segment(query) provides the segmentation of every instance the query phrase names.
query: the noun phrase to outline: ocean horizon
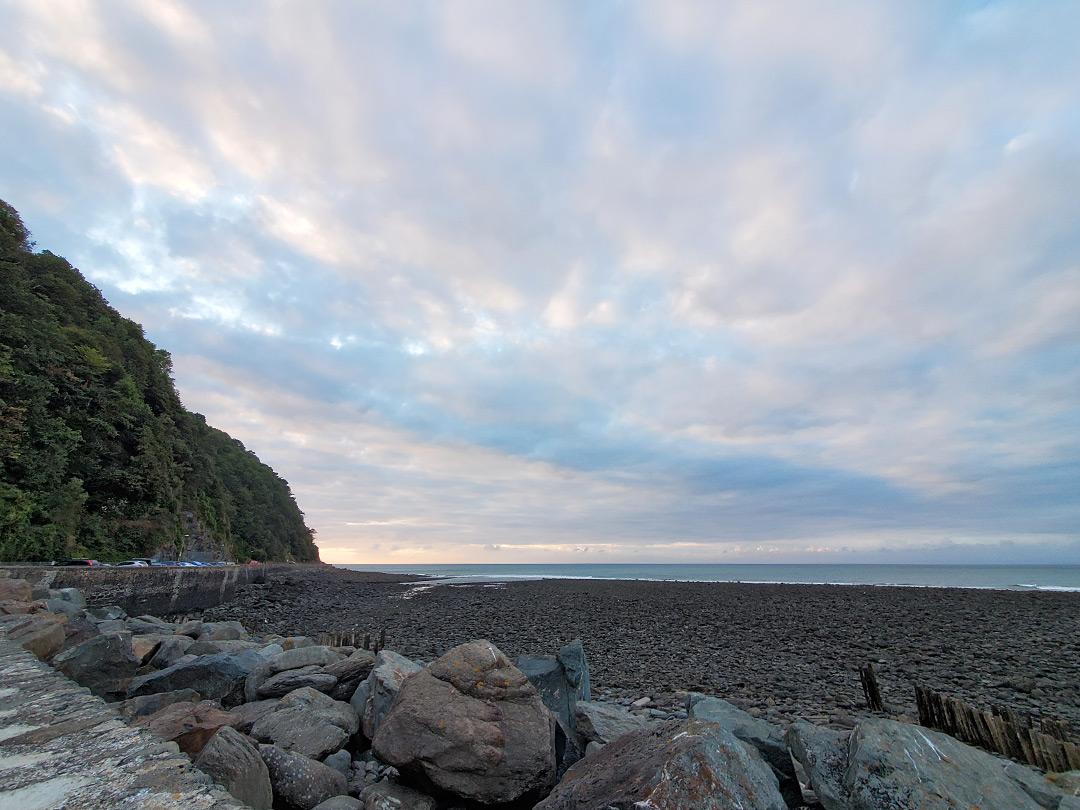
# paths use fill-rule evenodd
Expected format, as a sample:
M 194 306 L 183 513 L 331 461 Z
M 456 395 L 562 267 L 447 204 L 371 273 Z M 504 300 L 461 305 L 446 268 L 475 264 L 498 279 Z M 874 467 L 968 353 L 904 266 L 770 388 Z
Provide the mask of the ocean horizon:
M 341 564 L 336 567 L 348 570 L 422 575 L 450 584 L 488 583 L 542 579 L 578 579 L 692 582 L 735 582 L 753 584 L 800 584 L 967 588 L 979 589 L 1080 592 L 1080 565 L 937 565 L 891 564 L 569 564 Z

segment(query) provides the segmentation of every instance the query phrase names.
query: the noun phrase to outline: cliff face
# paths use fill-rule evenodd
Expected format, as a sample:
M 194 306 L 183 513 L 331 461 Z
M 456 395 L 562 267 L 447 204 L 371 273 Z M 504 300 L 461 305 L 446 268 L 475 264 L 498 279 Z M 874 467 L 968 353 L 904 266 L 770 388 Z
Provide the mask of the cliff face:
M 107 561 L 171 549 L 182 552 L 190 542 L 242 559 L 317 561 L 319 554 L 286 482 L 235 439 L 207 425 L 204 416 L 185 410 L 172 382 L 170 355 L 146 340 L 139 325 L 119 315 L 69 262 L 48 252 L 32 253 L 28 232 L 13 207 L 0 200 L 0 560 L 46 560 L 69 556 L 90 556 Z

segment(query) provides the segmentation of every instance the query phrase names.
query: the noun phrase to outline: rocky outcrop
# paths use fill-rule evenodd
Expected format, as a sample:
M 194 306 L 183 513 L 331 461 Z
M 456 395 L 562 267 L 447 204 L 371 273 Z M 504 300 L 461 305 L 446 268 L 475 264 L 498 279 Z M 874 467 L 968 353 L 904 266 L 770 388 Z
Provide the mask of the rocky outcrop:
M 194 764 L 237 799 L 254 810 L 271 810 L 273 798 L 268 768 L 259 753 L 258 747 L 243 735 L 232 728 L 226 726 L 219 729 L 208 741 L 194 760 Z
M 753 748 L 742 743 L 716 723 L 699 720 L 669 722 L 622 735 L 599 751 L 576 763 L 549 797 L 536 806 L 536 810 L 603 810 L 610 807 L 621 808 L 651 807 L 666 810 L 732 810 L 750 808 L 757 810 L 786 810 L 775 776 Z
M 489 641 L 475 641 L 454 648 L 423 670 L 406 679 L 371 744 L 376 755 L 409 776 L 466 800 L 491 804 L 506 803 L 543 795 L 553 784 L 556 770 L 554 746 L 555 720 L 527 678 Z

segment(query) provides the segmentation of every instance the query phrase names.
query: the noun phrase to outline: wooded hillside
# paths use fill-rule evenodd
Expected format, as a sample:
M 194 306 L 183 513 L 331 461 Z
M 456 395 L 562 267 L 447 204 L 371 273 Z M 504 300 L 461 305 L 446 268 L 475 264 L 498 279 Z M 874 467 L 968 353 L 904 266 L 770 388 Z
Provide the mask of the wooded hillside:
M 182 553 L 194 543 L 235 559 L 317 561 L 318 551 L 286 482 L 235 439 L 205 423 L 204 416 L 185 410 L 172 382 L 170 355 L 146 340 L 139 325 L 119 315 L 69 262 L 47 251 L 32 253 L 30 235 L 14 208 L 0 200 L 0 560 L 46 560 L 86 555 L 105 561 L 157 553 Z

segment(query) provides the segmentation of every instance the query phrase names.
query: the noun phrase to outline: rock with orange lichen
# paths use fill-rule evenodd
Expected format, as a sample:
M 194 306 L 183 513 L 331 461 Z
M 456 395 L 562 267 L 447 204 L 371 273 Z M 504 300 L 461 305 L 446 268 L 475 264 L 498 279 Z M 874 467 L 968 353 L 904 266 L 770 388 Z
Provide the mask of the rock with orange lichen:
M 398 768 L 403 773 L 466 800 L 487 804 L 499 804 L 540 797 L 553 786 L 556 773 L 555 748 L 555 720 L 528 679 L 489 641 L 473 641 L 450 650 L 426 669 L 407 678 L 372 741 L 373 751 L 380 759 Z

